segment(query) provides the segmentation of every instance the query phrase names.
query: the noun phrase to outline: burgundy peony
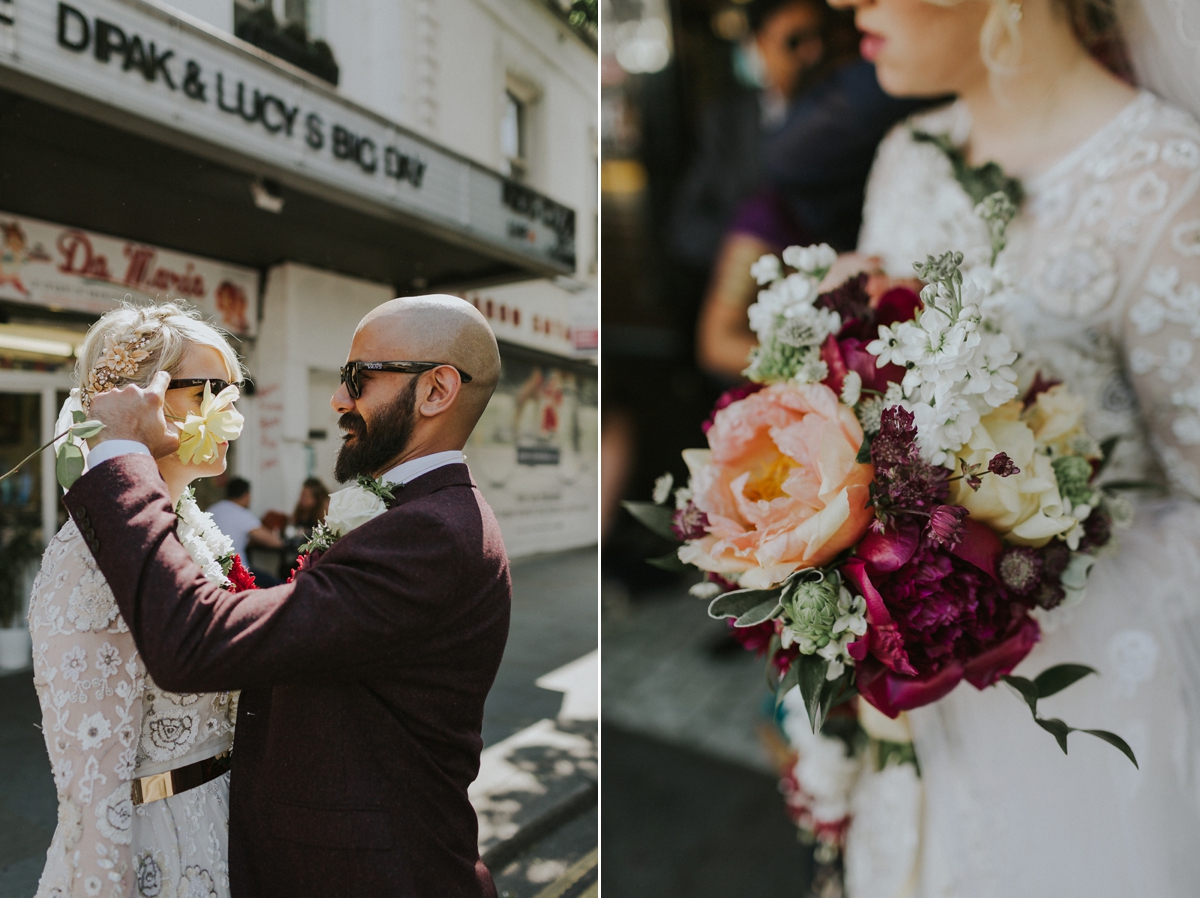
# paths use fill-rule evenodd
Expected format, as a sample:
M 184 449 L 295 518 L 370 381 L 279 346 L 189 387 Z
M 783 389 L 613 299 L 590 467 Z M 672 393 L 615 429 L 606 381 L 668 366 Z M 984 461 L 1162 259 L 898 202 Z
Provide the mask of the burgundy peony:
M 960 541 L 951 548 L 943 547 L 912 520 L 882 534 L 871 534 L 861 542 L 857 555 L 841 569 L 867 602 L 868 633 L 849 648 L 859 665 L 856 680 L 860 694 L 891 718 L 901 711 L 927 704 L 945 695 L 964 678 L 981 689 L 997 681 L 1025 657 L 1040 636 L 1037 624 L 1028 614 L 1030 603 L 1010 595 L 995 574 L 1002 547 L 996 535 L 989 529 L 966 518 Z

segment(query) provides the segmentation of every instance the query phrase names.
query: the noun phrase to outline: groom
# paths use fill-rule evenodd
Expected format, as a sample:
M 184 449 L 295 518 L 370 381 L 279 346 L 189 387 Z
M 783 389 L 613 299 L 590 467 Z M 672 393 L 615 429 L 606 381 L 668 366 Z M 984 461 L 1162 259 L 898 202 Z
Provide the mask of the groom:
M 471 479 L 461 451 L 499 381 L 500 362 L 495 338 L 477 309 L 452 296 L 393 299 L 367 314 L 355 332 L 341 386 L 331 400 L 346 436 L 335 467 L 339 481 L 365 473 L 395 484 L 389 510 L 348 532 L 289 585 L 234 594 L 211 586 L 175 536 L 175 515 L 153 459 L 178 448 L 162 414 L 167 375 L 161 373 L 148 390 L 131 385 L 95 396 L 91 412 L 106 425 L 92 449 L 91 466 L 64 498 L 114 594 L 151 676 L 159 686 L 178 693 L 242 689 L 231 778 L 229 849 L 233 898 L 372 896 L 439 898 L 495 896 L 495 886 L 477 851 L 477 820 L 466 793 L 480 766 L 482 709 L 505 649 L 512 583 L 497 521 Z

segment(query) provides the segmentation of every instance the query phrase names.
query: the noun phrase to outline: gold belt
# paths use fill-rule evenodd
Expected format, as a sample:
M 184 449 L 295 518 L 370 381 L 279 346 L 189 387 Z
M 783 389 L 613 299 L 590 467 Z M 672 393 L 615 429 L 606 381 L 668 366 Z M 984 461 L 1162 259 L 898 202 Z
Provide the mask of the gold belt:
M 228 749 L 212 757 L 164 773 L 136 778 L 132 781 L 132 799 L 134 806 L 166 798 L 209 782 L 225 773 L 230 767 L 230 752 Z

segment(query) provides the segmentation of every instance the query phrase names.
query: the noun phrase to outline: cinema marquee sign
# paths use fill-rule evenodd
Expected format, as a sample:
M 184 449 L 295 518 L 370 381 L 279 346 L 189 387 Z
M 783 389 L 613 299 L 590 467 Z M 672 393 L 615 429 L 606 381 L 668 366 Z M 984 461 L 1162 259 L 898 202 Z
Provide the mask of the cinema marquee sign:
M 275 65 L 144 0 L 78 0 L 53 3 L 46 0 L 18 0 L 12 3 L 15 39 L 7 49 L 0 43 L 0 69 L 7 66 L 245 157 L 250 156 L 330 187 L 383 203 L 445 229 L 563 269 L 574 267 L 574 211 L 445 150 L 339 97 L 335 91 Z

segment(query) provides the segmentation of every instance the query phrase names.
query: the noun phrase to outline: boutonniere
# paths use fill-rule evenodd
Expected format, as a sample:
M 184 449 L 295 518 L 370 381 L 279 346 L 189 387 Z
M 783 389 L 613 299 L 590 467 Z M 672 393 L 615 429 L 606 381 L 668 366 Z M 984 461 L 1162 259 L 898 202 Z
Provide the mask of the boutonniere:
M 395 484 L 385 483 L 360 474 L 355 484 L 332 494 L 324 521 L 315 526 L 311 538 L 300 549 L 302 555 L 327 551 L 335 542 L 347 533 L 387 511 L 389 502 L 395 499 L 393 488 Z M 306 566 L 298 559 L 300 569 Z

